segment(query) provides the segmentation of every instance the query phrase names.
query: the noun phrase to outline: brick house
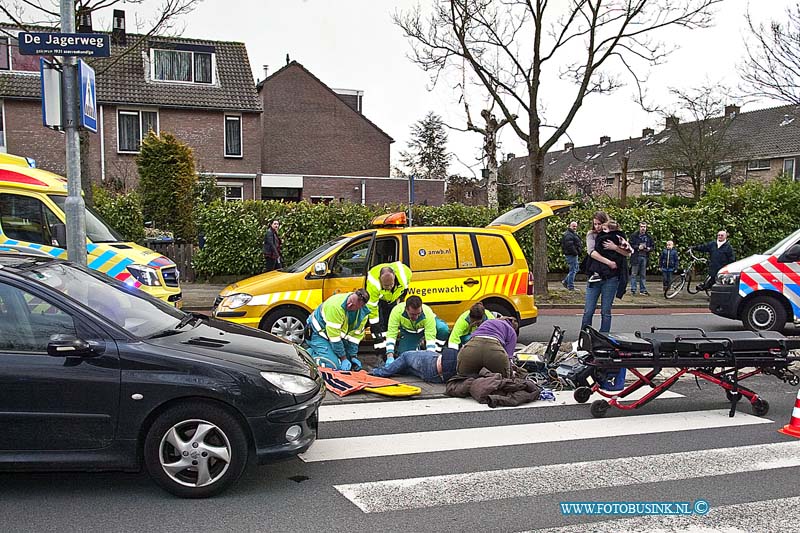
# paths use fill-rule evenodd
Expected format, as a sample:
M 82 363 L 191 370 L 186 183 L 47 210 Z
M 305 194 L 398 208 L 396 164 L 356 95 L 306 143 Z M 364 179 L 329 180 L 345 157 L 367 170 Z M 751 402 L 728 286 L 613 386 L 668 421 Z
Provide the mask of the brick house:
M 603 135 L 598 144 L 578 147 L 566 142 L 563 150 L 549 151 L 544 158 L 545 177 L 548 182 L 567 181 L 574 168 L 587 169 L 604 181 L 606 195 L 619 198 L 622 170 L 626 169 L 629 185 L 628 196 L 669 194 L 689 196 L 692 192 L 684 175 L 669 168 L 664 168 L 659 153 L 678 127 L 691 127 L 697 124 L 692 122 L 681 124 L 673 117 L 666 119 L 664 129 L 657 133 L 652 128 L 644 128 L 640 137 L 614 141 Z M 726 143 L 735 148 L 731 154 L 721 158 L 714 170 L 714 179 L 719 179 L 724 183 L 740 183 L 747 180 L 768 182 L 783 173 L 796 180 L 800 177 L 797 167 L 800 162 L 800 106 L 788 105 L 741 113 L 738 106 L 730 105 L 725 108 L 725 116 L 718 119 L 728 121 L 725 129 Z M 527 158 L 519 157 L 508 161 L 509 169 L 518 180 L 527 175 Z M 720 135 L 713 128 L 713 122 L 708 135 Z M 574 193 L 576 189 L 574 183 L 565 183 Z
M 135 162 L 142 138 L 152 128 L 156 133 L 169 132 L 193 148 L 198 172 L 214 174 L 230 199 L 252 199 L 260 197 L 261 132 L 260 125 L 261 106 L 253 81 L 246 49 L 242 43 L 166 37 L 148 37 L 124 33 L 124 14 L 115 10 L 116 26 L 123 29 L 112 32 L 111 58 L 95 58 L 90 63 L 97 73 L 98 133 L 85 135 L 90 141 L 83 148 L 83 180 L 90 179 L 97 183 L 114 180 L 128 188 L 134 186 L 138 178 Z M 15 37 L 18 29 L 4 25 L 5 34 L 0 40 L 0 150 L 35 158 L 39 167 L 61 174 L 65 173 L 65 147 L 63 135 L 42 126 L 39 57 L 20 55 Z M 33 31 L 53 31 L 48 28 L 37 28 Z
M 368 204 L 407 202 L 409 183 L 405 178 L 390 178 L 390 145 L 395 141 L 363 114 L 363 91 L 332 89 L 296 61 L 292 61 L 258 83 L 257 88 L 263 109 L 262 122 L 263 135 L 261 197 L 296 201 L 304 198 L 312 202 L 345 201 Z M 444 180 L 415 180 L 415 203 L 444 204 Z

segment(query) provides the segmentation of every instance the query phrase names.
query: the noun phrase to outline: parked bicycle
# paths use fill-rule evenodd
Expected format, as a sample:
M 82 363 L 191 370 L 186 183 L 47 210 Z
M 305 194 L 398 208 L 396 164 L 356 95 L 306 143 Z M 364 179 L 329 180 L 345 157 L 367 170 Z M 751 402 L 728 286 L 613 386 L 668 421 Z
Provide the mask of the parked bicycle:
M 688 294 L 696 294 L 702 290 L 708 295 L 713 282 L 710 276 L 706 275 L 702 284 L 696 285 L 693 284 L 693 279 L 697 279 L 695 271 L 695 263 L 707 263 L 707 259 L 695 256 L 691 248 L 686 250 L 691 259 L 686 268 L 675 273 L 672 280 L 664 292 L 665 298 L 670 299 L 675 298 L 683 289 L 685 285 Z

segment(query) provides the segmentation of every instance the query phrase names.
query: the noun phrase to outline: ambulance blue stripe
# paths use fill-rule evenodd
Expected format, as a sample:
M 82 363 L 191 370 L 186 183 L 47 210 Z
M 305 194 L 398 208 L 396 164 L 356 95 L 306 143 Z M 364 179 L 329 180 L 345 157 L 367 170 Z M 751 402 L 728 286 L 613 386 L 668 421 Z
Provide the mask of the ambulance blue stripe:
M 92 243 L 87 243 L 87 252 L 91 254 L 95 250 L 97 249 L 97 245 Z
M 27 246 L 34 249 L 41 249 L 42 247 L 42 245 L 41 244 L 33 243 L 29 243 Z
M 107 262 L 113 258 L 116 254 L 112 251 L 106 251 L 98 257 L 88 264 L 88 267 L 94 269 L 98 269 Z
M 133 260 L 125 258 L 116 265 L 110 269 L 107 273 L 110 277 L 115 277 L 124 270 L 125 270 L 127 266 L 133 263 Z
M 10 245 L 19 245 L 19 241 L 9 239 L 4 242 L 4 243 Z

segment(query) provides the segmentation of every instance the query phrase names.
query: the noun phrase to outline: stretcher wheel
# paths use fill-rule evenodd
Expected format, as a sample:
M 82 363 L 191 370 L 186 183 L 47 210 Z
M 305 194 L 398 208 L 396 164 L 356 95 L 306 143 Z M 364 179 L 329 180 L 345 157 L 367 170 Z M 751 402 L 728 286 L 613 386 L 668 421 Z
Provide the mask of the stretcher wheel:
M 753 413 L 757 416 L 764 416 L 768 413 L 769 409 L 769 403 L 765 400 L 760 398 L 751 403 Z
M 592 416 L 596 418 L 600 418 L 604 417 L 609 407 L 608 401 L 604 400 L 596 400 L 591 404 L 590 411 Z
M 592 393 L 591 389 L 588 387 L 580 387 L 574 390 L 573 396 L 576 402 L 581 403 L 586 403 L 589 399 Z

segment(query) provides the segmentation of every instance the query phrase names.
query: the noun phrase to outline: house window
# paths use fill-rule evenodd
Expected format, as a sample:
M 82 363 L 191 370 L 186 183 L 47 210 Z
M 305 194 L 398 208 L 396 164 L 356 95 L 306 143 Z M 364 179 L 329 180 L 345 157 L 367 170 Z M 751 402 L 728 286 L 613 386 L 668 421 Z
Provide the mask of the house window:
M 243 184 L 223 184 L 218 186 L 222 187 L 224 191 L 224 202 L 235 201 L 243 201 Z
M 151 77 L 156 80 L 208 84 L 213 83 L 213 73 L 214 53 L 209 51 L 166 49 L 151 49 Z
M 795 158 L 788 158 L 783 160 L 783 170 L 784 174 L 788 176 L 794 180 L 796 176 L 795 173 Z
M 225 115 L 225 157 L 242 157 L 242 140 L 241 117 L 234 115 Z
M 139 153 L 142 140 L 151 129 L 157 134 L 159 133 L 158 113 L 154 111 L 126 110 L 120 110 L 118 113 L 118 152 Z
M 652 171 L 644 171 L 642 177 L 642 195 L 661 195 L 663 191 L 663 170 L 654 170 Z
M 752 160 L 748 162 L 747 170 L 770 170 L 770 159 L 759 159 L 757 160 Z
M 613 176 L 607 176 L 605 182 L 606 186 L 613 186 L 615 182 L 615 177 Z
M 320 203 L 329 204 L 334 200 L 334 196 L 312 196 L 311 195 L 310 200 L 312 204 L 318 204 Z
M 0 99 L 0 153 L 4 153 L 7 151 L 6 144 L 5 134 L 4 117 L 4 103 L 2 99 Z
M 9 37 L 0 37 L 0 70 L 10 70 L 11 66 L 10 54 Z

